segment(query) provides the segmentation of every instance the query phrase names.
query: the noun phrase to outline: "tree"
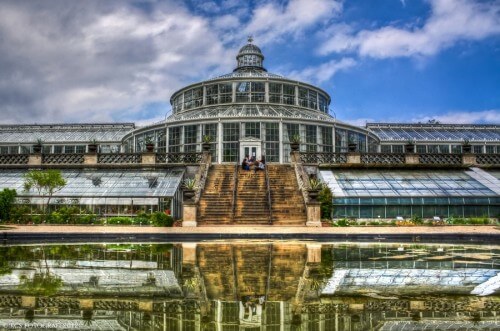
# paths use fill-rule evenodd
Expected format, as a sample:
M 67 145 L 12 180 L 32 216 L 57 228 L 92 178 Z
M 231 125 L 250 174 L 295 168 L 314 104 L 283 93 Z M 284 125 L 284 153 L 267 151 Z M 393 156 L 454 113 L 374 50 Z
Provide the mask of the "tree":
M 63 178 L 60 170 L 49 169 L 47 170 L 32 170 L 28 172 L 24 175 L 24 188 L 27 192 L 33 189 L 44 199 L 47 198 L 46 204 L 44 206 L 44 214 L 47 214 L 49 205 L 53 194 L 61 190 L 67 183 L 65 179 Z
M 15 200 L 17 195 L 16 190 L 12 189 L 9 189 L 5 188 L 4 190 L 0 192 L 0 219 L 6 221 L 10 220 L 11 218 L 11 211 Z
M 330 219 L 332 218 L 333 206 L 333 195 L 330 189 L 327 185 L 323 185 L 323 186 L 318 196 L 318 201 L 320 201 L 321 205 L 320 204 L 321 214 L 321 218 Z

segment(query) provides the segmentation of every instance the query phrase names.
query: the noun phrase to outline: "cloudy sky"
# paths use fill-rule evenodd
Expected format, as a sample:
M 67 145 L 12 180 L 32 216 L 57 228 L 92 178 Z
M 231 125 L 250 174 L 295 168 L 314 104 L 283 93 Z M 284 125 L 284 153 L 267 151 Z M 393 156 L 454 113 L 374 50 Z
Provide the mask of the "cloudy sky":
M 185 85 L 230 72 L 235 67 L 235 55 L 251 34 L 267 58 L 264 63 L 268 71 L 315 84 L 329 92 L 332 97 L 331 109 L 339 119 L 361 125 L 367 121 L 414 122 L 435 119 L 444 123 L 500 123 L 500 0 L 260 0 L 140 0 L 134 1 L 70 0 L 0 0 L 0 123 L 58 123 L 131 121 L 143 124 L 161 120 L 170 110 L 169 98 L 173 92 Z

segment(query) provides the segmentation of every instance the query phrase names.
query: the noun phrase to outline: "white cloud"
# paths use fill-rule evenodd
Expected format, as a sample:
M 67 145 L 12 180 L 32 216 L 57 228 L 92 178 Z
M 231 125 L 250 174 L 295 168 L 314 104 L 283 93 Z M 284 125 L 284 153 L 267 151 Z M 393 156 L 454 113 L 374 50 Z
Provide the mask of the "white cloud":
M 303 81 L 313 82 L 318 83 L 322 83 L 329 80 L 339 71 L 347 69 L 356 65 L 356 61 L 351 58 L 344 58 L 339 61 L 334 60 L 318 65 L 319 66 L 308 67 L 300 71 L 294 71 L 290 72 L 289 76 Z
M 424 123 L 434 119 L 439 122 L 445 124 L 476 124 L 487 123 L 500 124 L 500 110 L 496 109 L 491 110 L 477 111 L 451 111 L 442 115 L 417 117 L 412 119 L 412 122 L 422 122 Z
M 109 121 L 115 118 L 125 121 L 134 120 L 148 103 L 166 101 L 175 90 L 202 77 L 207 77 L 214 71 L 221 72 L 232 68 L 235 54 L 228 54 L 215 32 L 210 30 L 208 20 L 191 14 L 174 2 L 153 5 L 150 11 L 139 9 L 130 2 L 83 1 L 71 2 L 60 0 L 49 0 L 40 2 L 3 1 L 0 13 L 0 55 L 0 109 L 3 123 Z
M 279 40 L 286 37 L 290 34 L 295 35 L 302 33 L 306 29 L 332 17 L 338 14 L 342 8 L 342 2 L 333 0 L 290 0 L 285 6 L 273 3 L 266 3 L 255 8 L 251 19 L 245 29 L 246 34 L 253 34 L 259 40 L 259 44 L 265 44 Z
M 399 28 L 391 26 L 387 26 L 374 30 L 363 30 L 354 34 L 342 30 L 331 35 L 319 49 L 319 53 L 324 55 L 332 53 L 355 51 L 362 56 L 378 58 L 424 56 L 432 55 L 463 40 L 469 41 L 480 40 L 492 36 L 500 34 L 500 5 L 499 1 L 489 2 L 482 2 L 470 0 L 429 0 L 432 8 L 431 15 L 422 27 Z

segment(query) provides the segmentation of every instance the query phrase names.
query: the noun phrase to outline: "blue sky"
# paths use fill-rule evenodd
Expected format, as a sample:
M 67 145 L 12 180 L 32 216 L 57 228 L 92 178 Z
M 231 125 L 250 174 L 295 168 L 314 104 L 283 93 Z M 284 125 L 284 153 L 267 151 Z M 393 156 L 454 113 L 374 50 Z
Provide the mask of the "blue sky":
M 332 96 L 331 107 L 338 119 L 360 125 L 370 122 L 415 122 L 435 119 L 443 123 L 500 123 L 500 0 L 468 0 L 310 0 L 266 1 L 210 0 L 76 1 L 54 0 L 0 0 L 0 97 L 1 123 L 54 123 L 132 121 L 143 125 L 161 120 L 170 109 L 169 100 L 172 93 L 183 86 L 232 71 L 238 49 L 245 44 L 248 35 L 252 35 L 266 57 L 264 64 L 269 71 L 320 86 Z

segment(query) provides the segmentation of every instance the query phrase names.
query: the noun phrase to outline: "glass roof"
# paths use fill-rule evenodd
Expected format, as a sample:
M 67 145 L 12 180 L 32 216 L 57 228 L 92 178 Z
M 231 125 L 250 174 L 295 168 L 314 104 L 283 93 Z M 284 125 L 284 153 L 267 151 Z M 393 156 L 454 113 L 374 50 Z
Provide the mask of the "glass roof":
M 62 190 L 55 193 L 54 198 L 62 197 L 73 198 L 142 198 L 173 197 L 183 177 L 184 170 L 180 168 L 149 171 L 147 170 L 122 170 L 74 169 L 62 171 L 63 177 L 67 180 L 67 184 Z M 23 177 L 27 170 L 4 170 L 0 171 L 0 190 L 5 188 L 16 189 L 19 197 L 33 197 L 37 196 L 36 191 L 25 192 L 23 187 L 24 179 Z
M 448 288 L 454 287 L 457 291 L 459 287 L 468 286 L 468 287 L 477 286 L 496 276 L 500 270 L 496 269 L 470 268 L 469 269 L 461 268 L 453 270 L 405 269 L 337 269 L 337 267 L 322 293 L 331 295 L 337 292 L 342 292 L 345 287 L 349 292 L 368 287 L 394 287 L 417 286 L 431 286 Z
M 473 171 L 447 170 L 329 170 L 322 170 L 321 175 L 332 191 L 334 197 L 487 197 L 494 197 L 498 196 L 495 192 L 497 187 L 491 187 L 496 184 L 471 177 L 477 177 Z
M 0 141 L 3 143 L 24 143 L 31 144 L 40 139 L 45 143 L 81 143 L 86 144 L 94 139 L 98 142 L 111 142 L 120 143 L 122 138 L 136 127 L 131 123 L 124 123 L 122 124 L 68 124 L 46 125 L 0 125 Z
M 326 114 L 316 111 L 308 110 L 291 106 L 285 106 L 264 104 L 260 105 L 234 104 L 228 104 L 226 105 L 222 105 L 209 107 L 187 111 L 171 115 L 166 121 L 167 123 L 190 120 L 211 119 L 237 117 L 262 117 L 279 118 L 283 117 L 300 120 L 302 119 L 323 121 L 332 122 L 338 122 L 336 119 Z
M 383 141 L 398 141 L 396 140 L 406 141 L 411 139 L 417 141 L 460 141 L 464 140 L 475 141 L 500 141 L 500 126 L 492 125 L 442 125 L 436 124 L 432 125 L 426 124 L 382 124 L 370 123 L 366 126 Z

